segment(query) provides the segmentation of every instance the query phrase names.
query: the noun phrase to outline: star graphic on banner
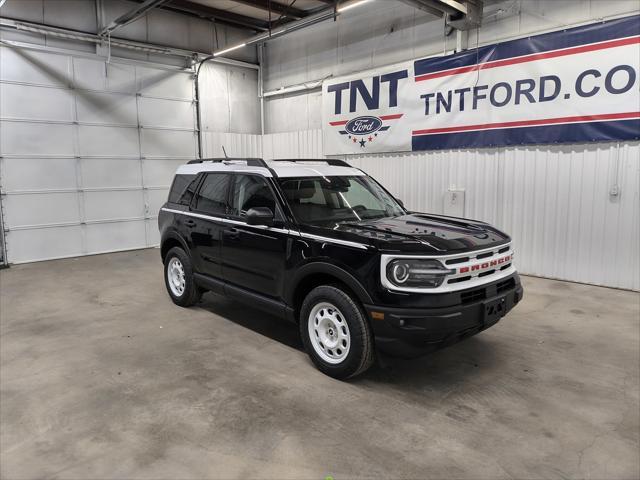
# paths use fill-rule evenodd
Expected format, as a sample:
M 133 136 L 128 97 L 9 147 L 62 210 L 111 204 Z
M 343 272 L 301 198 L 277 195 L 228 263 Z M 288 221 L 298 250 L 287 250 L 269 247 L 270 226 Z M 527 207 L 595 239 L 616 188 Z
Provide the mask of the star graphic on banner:
M 371 136 L 369 136 L 368 139 L 369 142 L 372 142 L 373 141 L 373 137 Z
M 357 140 L 354 136 L 353 139 L 352 139 L 355 144 L 357 141 Z
M 361 148 L 364 148 L 366 144 L 365 140 L 363 139 L 361 139 L 359 143 L 360 143 Z

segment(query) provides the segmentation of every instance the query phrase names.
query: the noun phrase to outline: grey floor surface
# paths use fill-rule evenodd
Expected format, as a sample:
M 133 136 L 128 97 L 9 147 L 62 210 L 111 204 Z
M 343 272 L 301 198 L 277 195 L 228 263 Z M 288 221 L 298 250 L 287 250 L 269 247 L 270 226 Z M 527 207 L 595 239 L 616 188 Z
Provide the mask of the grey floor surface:
M 22 265 L 0 271 L 0 472 L 3 478 L 297 478 L 301 479 L 392 478 L 640 478 L 639 429 L 640 307 L 638 293 L 525 277 L 525 300 L 495 327 L 462 343 L 417 360 L 387 359 L 353 382 L 339 382 L 317 372 L 303 352 L 294 326 L 246 306 L 207 294 L 202 305 L 186 310 L 173 305 L 165 292 L 158 250 L 154 249 Z

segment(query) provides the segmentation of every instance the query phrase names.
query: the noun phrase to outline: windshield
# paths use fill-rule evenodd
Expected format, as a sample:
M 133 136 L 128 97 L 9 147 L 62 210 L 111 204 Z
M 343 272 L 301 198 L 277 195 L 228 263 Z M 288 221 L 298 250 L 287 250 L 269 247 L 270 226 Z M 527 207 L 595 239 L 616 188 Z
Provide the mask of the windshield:
M 359 221 L 386 217 L 399 216 L 405 213 L 397 201 L 381 188 L 377 183 L 367 176 L 331 176 L 323 177 L 281 178 L 279 181 L 294 215 L 299 222 L 303 223 L 326 226 L 349 221 Z

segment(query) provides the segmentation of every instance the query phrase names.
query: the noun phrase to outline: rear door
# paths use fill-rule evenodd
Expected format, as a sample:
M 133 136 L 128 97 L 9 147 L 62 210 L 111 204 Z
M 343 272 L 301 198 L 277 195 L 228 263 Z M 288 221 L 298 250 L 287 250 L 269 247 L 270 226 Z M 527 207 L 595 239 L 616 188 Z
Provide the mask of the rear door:
M 229 211 L 229 187 L 232 176 L 227 173 L 216 173 L 206 173 L 191 203 L 191 213 L 195 214 L 184 220 L 186 228 L 190 230 L 190 236 L 194 254 L 194 263 L 198 272 L 218 279 L 222 279 L 221 260 L 222 233 L 226 225 L 224 221 Z
M 280 297 L 282 293 L 283 275 L 285 267 L 287 244 L 289 238 L 281 210 L 276 200 L 272 188 L 266 179 L 260 175 L 235 173 L 233 177 L 230 213 L 228 219 L 234 222 L 227 225 L 223 232 L 222 257 L 222 269 L 225 280 L 230 284 L 272 297 Z M 274 212 L 275 222 L 273 227 L 256 226 L 248 225 L 245 220 L 246 212 L 254 207 L 268 207 Z

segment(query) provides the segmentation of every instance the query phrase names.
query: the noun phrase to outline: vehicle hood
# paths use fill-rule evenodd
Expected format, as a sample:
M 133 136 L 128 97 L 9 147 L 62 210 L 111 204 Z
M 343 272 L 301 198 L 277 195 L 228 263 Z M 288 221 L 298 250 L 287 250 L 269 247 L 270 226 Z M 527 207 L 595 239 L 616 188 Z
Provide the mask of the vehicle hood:
M 454 254 L 459 252 L 492 247 L 510 241 L 510 237 L 504 233 L 483 222 L 453 217 L 418 213 L 412 213 L 401 216 L 342 223 L 331 229 L 324 229 L 326 234 L 327 230 L 332 231 L 332 235 L 345 240 L 358 241 L 365 244 L 374 246 L 383 251 L 389 251 L 425 254 Z

